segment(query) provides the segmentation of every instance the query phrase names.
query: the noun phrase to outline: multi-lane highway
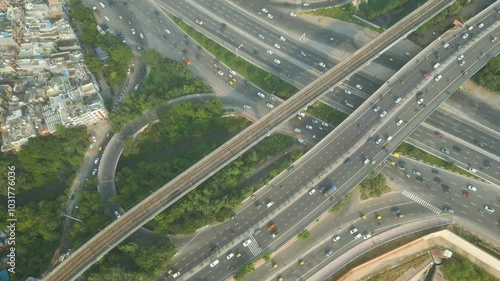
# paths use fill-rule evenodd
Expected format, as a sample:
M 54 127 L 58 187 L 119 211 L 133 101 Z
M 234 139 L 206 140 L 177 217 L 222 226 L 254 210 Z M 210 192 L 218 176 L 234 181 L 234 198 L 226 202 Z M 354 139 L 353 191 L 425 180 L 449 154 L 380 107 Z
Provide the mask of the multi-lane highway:
M 67 280 L 75 278 L 114 246 L 121 242 L 131 233 L 140 227 L 151 218 L 172 204 L 174 200 L 189 192 L 188 186 L 196 186 L 201 182 L 212 175 L 229 162 L 264 137 L 278 125 L 286 121 L 302 108 L 315 100 L 332 86 L 340 82 L 349 74 L 359 69 L 377 55 L 385 50 L 395 42 L 406 35 L 412 30 L 424 23 L 426 19 L 436 14 L 451 4 L 451 1 L 434 1 L 423 5 L 392 28 L 385 32 L 363 48 L 358 51 L 351 57 L 338 65 L 277 108 L 238 135 L 143 201 L 132 209 L 119 219 L 106 228 L 84 245 L 65 261 L 63 265 L 58 267 L 47 276 L 46 280 Z

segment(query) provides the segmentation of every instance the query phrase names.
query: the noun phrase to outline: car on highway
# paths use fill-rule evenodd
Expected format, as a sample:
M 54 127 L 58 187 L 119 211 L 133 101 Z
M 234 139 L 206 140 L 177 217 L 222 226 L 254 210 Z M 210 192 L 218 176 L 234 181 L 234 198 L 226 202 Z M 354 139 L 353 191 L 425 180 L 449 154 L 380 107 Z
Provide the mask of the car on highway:
M 135 84 L 134 89 L 134 91 L 137 91 L 139 88 L 139 84 L 137 84 L 139 83 Z
M 264 98 L 265 98 L 265 95 L 261 92 L 259 92 L 257 93 L 259 97 Z
M 281 61 L 277 59 L 274 59 L 274 63 L 279 64 L 281 64 Z
M 397 168 L 404 171 L 406 167 L 403 163 L 398 163 Z
M 247 105 L 243 105 L 244 108 L 247 109 L 251 109 L 251 106 Z
M 457 57 L 457 60 L 460 61 L 464 58 L 464 55 L 461 55 Z
M 282 36 L 280 36 L 279 39 L 284 42 L 286 41 L 286 38 Z
M 228 260 L 234 257 L 236 255 L 232 252 L 230 252 L 226 257 Z
M 383 140 L 382 138 L 378 138 L 375 142 L 377 145 L 381 143 Z
M 306 125 L 306 127 L 305 125 L 306 129 L 312 130 L 314 128 L 310 125 Z
M 453 209 L 448 207 L 444 207 L 443 210 L 447 213 L 454 213 L 454 210 Z
M 470 192 L 464 192 L 464 194 L 463 192 L 464 196 L 470 198 L 472 196 Z
M 365 240 L 371 238 L 372 236 L 372 234 L 370 233 L 368 233 L 363 236 L 363 237 Z
M 328 127 L 328 123 L 324 122 L 322 122 L 321 125 L 325 127 Z
M 386 111 L 382 111 L 379 116 L 382 118 L 385 116 L 386 116 L 387 112 Z
M 356 86 L 357 89 L 361 90 L 363 88 L 362 85 L 358 84 Z
M 462 152 L 462 149 L 459 147 L 455 145 L 452 146 L 453 150 L 454 150 L 458 153 Z
M 218 74 L 221 76 L 225 75 L 223 74 L 225 73 L 221 70 L 218 70 L 217 73 Z
M 497 37 L 495 36 L 491 38 L 491 42 L 495 42 L 497 39 Z
M 412 173 L 417 176 L 421 176 L 421 174 L 418 170 L 414 169 L 413 168 Z
M 271 238 L 276 238 L 279 233 L 277 232 L 279 231 L 275 231 L 271 236 L 273 237 Z
M 214 261 L 210 263 L 210 267 L 212 267 L 212 268 L 219 264 L 219 260 L 218 259 L 214 260 Z
M 96 169 L 95 168 L 92 172 L 92 176 L 96 176 L 98 170 Z
M 268 50 L 267 48 L 266 53 L 272 55 L 273 53 L 273 51 L 269 49 Z
M 275 204 L 274 203 L 273 201 L 269 201 L 266 206 L 269 208 L 270 207 Z
M 264 35 L 263 35 L 259 33 L 258 36 L 259 38 L 263 40 L 265 38 Z
M 102 3 L 104 2 L 99 2 L 99 5 L 103 8 L 107 7 Z
M 247 239 L 247 240 L 243 242 L 243 246 L 246 247 L 252 243 L 252 240 L 251 239 Z
M 467 170 L 472 173 L 476 173 L 477 171 L 477 170 L 469 166 L 468 165 Z
M 200 25 L 203 25 L 203 21 L 202 21 L 198 19 L 196 19 L 195 22 Z
M 402 125 L 404 121 L 400 119 L 396 122 L 397 127 L 398 126 Z
M 230 69 L 229 68 L 229 73 L 233 75 L 236 75 L 236 72 L 234 70 Z
M 353 94 L 352 93 L 351 91 L 346 89 L 344 92 L 349 95 Z
M 441 152 L 445 154 L 449 154 L 449 150 L 447 148 L 443 147 L 440 149 Z
M 491 167 L 491 163 L 490 160 L 486 159 L 485 159 L 483 164 L 486 169 L 490 168 Z
M 174 278 L 176 278 L 180 276 L 180 271 L 178 271 L 171 276 Z
M 273 104 L 268 102 L 267 104 L 266 102 L 266 106 L 272 109 L 274 108 L 274 105 Z
M 462 39 L 464 39 L 464 40 L 468 38 L 469 34 L 468 36 L 468 33 L 466 33 L 462 35 Z
M 326 68 L 326 66 L 323 62 L 319 62 L 319 66 L 323 68 Z
M 438 75 L 435 77 L 435 81 L 439 81 L 442 77 L 442 75 Z
M 314 189 L 312 189 L 309 191 L 309 195 L 312 195 L 316 193 L 316 189 L 312 188 Z
M 376 105 L 373 107 L 374 112 L 377 112 L 381 109 L 380 106 Z
M 426 71 L 424 72 L 423 73 L 423 77 L 427 77 L 429 74 L 430 73 Z
M 303 6 L 307 6 L 306 7 L 310 5 L 307 1 L 306 3 L 303 4 Z
M 351 233 L 349 234 L 354 234 L 358 232 L 357 228 L 353 227 L 354 228 L 351 228 L 349 232 Z
M 268 227 L 267 230 L 270 231 L 274 229 L 275 227 L 275 223 L 271 223 Z
M 397 99 L 395 101 L 396 104 L 399 104 L 402 100 L 402 98 L 401 97 L 397 97 Z
M 348 165 L 352 163 L 351 159 L 350 158 L 346 158 L 348 159 L 345 159 L 343 163 L 345 164 L 343 165 Z
M 98 158 L 100 157 L 97 157 L 94 162 L 94 164 L 98 164 L 100 159 Z
M 332 240 L 334 241 L 332 242 L 336 242 L 339 241 L 340 237 L 341 236 L 337 235 L 335 236 L 334 236 Z
M 461 61 L 459 65 L 462 66 L 464 66 L 466 62 L 465 61 Z
M 114 212 L 114 213 L 117 219 L 119 219 L 121 216 L 119 212 L 117 211 Z
M 293 12 L 292 11 L 289 15 L 293 17 L 296 17 L 297 15 L 297 14 Z
M 266 8 L 262 8 L 261 11 L 265 13 L 268 13 L 268 10 Z
M 325 252 L 326 257 L 331 257 L 329 256 L 333 255 L 333 251 L 331 250 Z
M 280 45 L 278 44 L 276 42 L 273 46 L 278 49 L 280 49 Z
M 144 39 L 144 35 L 141 33 L 139 33 L 140 38 L 143 39 Z
M 136 34 L 135 29 L 132 28 L 131 31 L 132 35 L 135 35 Z
M 300 51 L 300 54 L 305 57 L 306 56 L 308 55 L 303 51 Z
M 417 101 L 417 105 L 418 103 L 419 105 L 423 103 L 424 102 L 423 98 L 419 98 Z
M 354 237 L 355 241 L 356 240 L 362 237 L 362 234 L 361 233 L 357 233 Z
M 363 162 L 365 165 L 369 163 L 370 161 L 369 157 L 368 159 L 367 157 Z
M 489 212 L 494 213 L 495 209 L 494 211 L 494 207 L 493 209 L 492 207 L 488 205 L 484 205 L 484 209 Z
M 473 186 L 469 184 L 468 183 L 467 188 L 472 191 L 476 191 L 477 190 L 476 187 Z
M 272 14 L 268 14 L 267 16 L 269 19 L 273 19 L 273 18 Z

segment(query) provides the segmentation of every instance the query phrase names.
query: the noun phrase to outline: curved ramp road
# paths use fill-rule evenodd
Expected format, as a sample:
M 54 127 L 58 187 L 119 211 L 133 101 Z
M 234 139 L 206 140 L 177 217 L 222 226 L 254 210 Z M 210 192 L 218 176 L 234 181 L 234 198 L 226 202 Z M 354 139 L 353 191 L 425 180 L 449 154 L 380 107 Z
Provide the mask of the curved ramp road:
M 60 265 L 47 275 L 43 280 L 61 281 L 66 280 L 74 280 L 100 258 L 132 233 L 175 202 L 262 139 L 279 125 L 287 121 L 306 106 L 311 104 L 332 87 L 342 81 L 352 73 L 358 70 L 414 30 L 428 19 L 441 11 L 454 2 L 453 0 L 436 0 L 427 2 L 367 45 L 355 53 L 348 59 L 342 62 L 296 94 L 280 106 L 277 107 L 263 118 L 259 120 L 193 166 L 159 189 L 92 238 Z

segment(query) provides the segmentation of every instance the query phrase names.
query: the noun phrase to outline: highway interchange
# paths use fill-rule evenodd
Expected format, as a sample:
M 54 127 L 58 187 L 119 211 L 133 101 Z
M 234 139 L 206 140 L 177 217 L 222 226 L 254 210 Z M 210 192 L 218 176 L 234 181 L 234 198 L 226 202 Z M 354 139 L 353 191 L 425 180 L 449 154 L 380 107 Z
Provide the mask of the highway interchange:
M 311 157 L 307 159 L 309 165 L 301 164 L 297 165 L 295 171 L 286 174 L 282 180 L 277 179 L 272 183 L 277 187 L 269 189 L 264 195 L 259 195 L 258 199 L 263 205 L 260 209 L 256 209 L 254 205 L 249 205 L 242 210 L 235 220 L 227 223 L 236 225 L 227 227 L 226 234 L 229 229 L 230 235 L 218 235 L 218 238 L 225 237 L 217 243 L 223 245 L 229 243 L 233 239 L 246 230 L 252 228 L 252 222 L 259 221 L 265 221 L 269 216 L 270 210 L 273 210 L 271 214 L 273 217 L 272 221 L 276 223 L 278 228 L 283 230 L 277 238 L 273 239 L 266 237 L 258 237 L 266 234 L 267 222 L 262 222 L 260 226 L 261 233 L 252 237 L 254 243 L 250 244 L 242 258 L 238 259 L 239 263 L 256 254 L 262 249 L 268 247 L 283 237 L 284 234 L 293 235 L 293 229 L 299 229 L 304 224 L 308 223 L 312 217 L 328 209 L 329 202 L 324 197 L 317 193 L 314 195 L 308 195 L 308 191 L 318 183 L 316 178 L 326 176 L 331 170 L 327 169 L 335 162 L 339 163 L 338 159 L 342 157 L 350 144 L 355 143 L 363 138 L 370 129 L 378 126 L 379 120 L 377 116 L 380 112 L 374 113 L 371 105 L 366 107 L 364 112 L 357 119 L 357 123 L 353 123 L 352 127 L 360 125 L 354 134 L 347 133 L 341 141 L 330 136 L 328 142 L 335 141 L 336 145 L 329 147 L 332 151 L 316 157 Z M 341 165 L 328 176 L 328 183 L 334 182 L 341 186 L 350 186 L 364 178 L 365 172 L 352 175 L 348 178 L 352 171 L 362 171 L 365 166 L 363 162 L 366 158 L 370 159 L 378 159 L 377 162 L 384 158 L 381 151 L 373 148 L 374 144 L 363 141 L 361 148 L 352 155 L 352 163 L 349 167 Z M 410 110 L 403 110 L 403 107 L 410 109 L 423 110 L 422 107 L 416 104 L 416 100 L 414 96 L 406 97 L 402 95 L 403 103 L 399 105 L 395 104 L 393 96 L 381 100 L 376 103 L 382 107 L 381 111 L 385 110 L 390 113 L 382 119 L 384 120 L 383 129 L 378 129 L 378 132 L 386 138 L 390 135 L 392 136 L 400 131 L 400 126 L 396 125 L 395 121 L 401 119 L 406 122 L 412 119 L 416 111 Z M 411 70 L 414 74 L 410 76 L 409 80 L 399 85 L 395 83 L 391 91 L 396 92 L 403 92 L 406 87 L 411 88 L 413 87 L 408 85 L 420 85 L 424 79 L 422 73 L 431 69 L 435 61 L 421 61 L 421 64 Z M 307 56 L 311 63 L 304 68 L 309 68 L 313 67 L 312 71 L 292 73 L 296 77 L 304 77 L 297 80 L 304 79 L 304 84 L 310 84 L 306 77 L 312 72 L 317 74 L 323 70 L 319 67 L 314 67 L 314 65 L 321 61 L 322 57 L 315 57 L 314 52 Z M 203 280 L 205 275 L 210 276 L 224 276 L 218 274 L 229 274 L 232 269 L 221 266 L 216 267 L 213 271 L 213 273 L 208 266 L 196 274 Z M 436 83 L 432 80 L 435 76 L 431 75 L 425 85 L 431 92 L 438 91 L 445 86 L 446 80 Z M 491 153 L 496 154 L 494 143 L 496 138 L 493 135 L 492 138 L 484 140 L 484 148 Z M 261 107 L 264 111 L 261 103 L 254 102 L 261 100 L 256 94 L 256 89 L 250 89 L 244 93 L 251 92 L 254 97 L 250 99 L 255 103 L 251 105 L 258 111 Z M 460 77 L 462 73 L 452 65 L 443 72 L 449 77 Z M 195 260 L 199 257 L 200 262 L 205 257 L 210 255 L 210 251 L 214 247 L 210 247 L 202 252 L 194 252 Z M 290 40 L 281 43 L 280 52 L 286 50 L 293 50 L 292 52 L 298 52 L 297 46 L 292 45 L 286 45 Z M 466 54 L 466 59 L 470 56 L 483 56 L 478 54 L 481 50 L 478 48 L 474 49 L 470 48 Z M 180 269 L 181 265 L 191 269 L 195 264 L 181 264 L 183 260 L 187 258 L 182 255 L 188 254 L 183 252 L 178 260 Z M 282 215 L 278 208 L 286 204 L 292 204 L 285 209 L 288 210 L 301 210 L 298 212 L 285 212 Z M 310 214 L 306 218 L 301 218 L 302 212 L 306 213 L 308 209 L 307 204 L 316 208 L 311 208 Z M 363 82 L 363 89 L 371 86 L 378 88 L 376 83 L 370 84 L 360 78 Z M 447 55 L 456 54 L 450 50 L 449 54 L 443 52 L 440 58 L 443 62 Z M 482 47 L 487 51 L 489 39 L 485 36 L 482 40 L 486 43 Z M 281 222 L 297 220 L 296 225 L 289 225 Z M 268 209 L 265 204 L 272 200 L 275 204 Z M 294 66 L 286 67 L 282 61 L 283 69 L 298 69 Z M 297 57 L 296 60 L 300 65 L 308 62 L 306 61 L 300 61 L 301 57 Z M 480 160 L 475 160 L 475 163 L 467 163 L 467 165 L 480 165 Z M 344 89 L 334 89 L 340 94 L 345 95 Z M 348 88 L 352 91 L 357 91 L 354 83 Z M 488 169 L 488 171 L 496 171 L 498 174 L 498 165 L 494 165 L 494 169 Z M 396 116 L 392 111 L 396 109 L 399 112 L 405 112 Z M 191 46 L 194 52 L 203 52 L 196 47 Z M 206 59 L 210 66 L 212 62 L 211 57 Z M 286 75 L 293 72 L 283 70 L 282 72 Z M 247 209 L 255 213 L 244 214 Z M 223 261 L 226 256 L 221 256 L 218 260 Z M 324 147 L 328 143 L 322 142 L 320 146 Z M 221 79 L 220 84 L 225 84 L 225 79 Z M 239 87 L 238 91 L 244 91 L 244 87 Z M 436 126 L 443 125 L 439 122 L 436 122 Z M 204 21 L 204 29 L 207 25 L 207 21 Z M 235 269 L 239 264 L 231 266 Z M 416 130 L 413 136 L 420 132 Z M 484 135 L 484 130 L 478 132 Z M 360 100 L 358 106 L 364 101 Z M 244 79 L 238 79 L 238 83 Z M 323 155 L 329 156 L 323 159 Z M 283 188 L 286 188 L 286 192 L 283 192 Z M 289 226 L 290 230 L 284 230 Z M 326 63 L 331 67 L 333 64 Z M 442 84 L 437 86 L 431 84 Z M 416 122 L 415 127 L 420 124 Z M 256 247 L 257 243 L 261 248 Z M 383 60 L 388 60 L 386 56 Z M 222 234 L 225 230 L 220 230 Z M 174 27 L 171 32 L 174 33 Z M 243 52 L 246 48 L 240 50 Z M 265 115 L 265 111 L 261 112 Z M 299 161 L 307 161 L 302 159 Z M 241 244 L 237 247 L 241 248 Z M 400 142 L 395 140 L 395 143 Z M 188 271 L 183 269 L 183 272 Z

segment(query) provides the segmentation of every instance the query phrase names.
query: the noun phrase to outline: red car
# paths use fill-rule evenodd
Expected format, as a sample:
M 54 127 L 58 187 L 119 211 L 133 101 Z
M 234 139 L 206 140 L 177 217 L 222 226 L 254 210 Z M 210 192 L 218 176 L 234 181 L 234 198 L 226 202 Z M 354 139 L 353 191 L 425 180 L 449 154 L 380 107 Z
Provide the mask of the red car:
M 427 72 L 423 72 L 423 76 L 426 77 L 430 74 Z
M 471 198 L 469 197 L 471 197 L 471 193 L 468 192 L 464 192 L 464 196 Z

